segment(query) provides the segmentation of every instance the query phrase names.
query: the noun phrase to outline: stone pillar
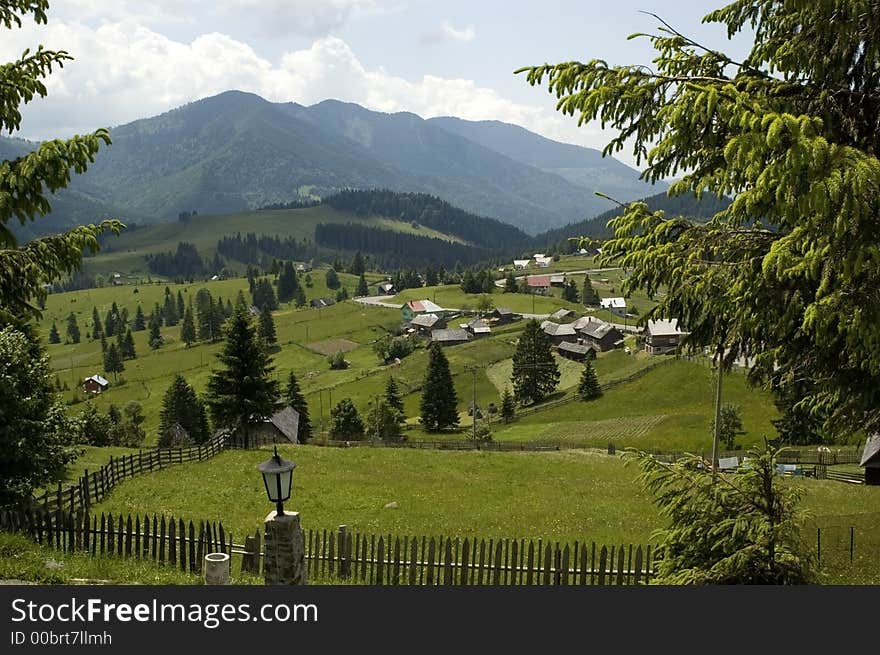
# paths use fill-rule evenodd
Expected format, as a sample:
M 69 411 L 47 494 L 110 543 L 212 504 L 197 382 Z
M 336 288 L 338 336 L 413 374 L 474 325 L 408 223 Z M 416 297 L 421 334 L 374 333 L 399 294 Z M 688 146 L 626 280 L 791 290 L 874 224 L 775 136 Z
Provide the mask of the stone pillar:
M 305 545 L 298 512 L 285 511 L 284 516 L 277 516 L 273 510 L 266 518 L 264 524 L 265 549 L 264 562 L 264 577 L 266 585 L 307 585 L 307 573 L 305 565 Z

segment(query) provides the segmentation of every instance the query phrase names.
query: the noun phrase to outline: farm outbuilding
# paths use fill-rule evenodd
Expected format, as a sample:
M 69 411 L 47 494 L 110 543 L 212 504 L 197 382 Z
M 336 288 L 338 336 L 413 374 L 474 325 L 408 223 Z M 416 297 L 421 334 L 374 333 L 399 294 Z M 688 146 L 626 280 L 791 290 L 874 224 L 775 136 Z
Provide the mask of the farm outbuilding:
M 865 470 L 865 483 L 868 485 L 880 485 L 880 434 L 873 434 L 868 437 L 862 453 L 860 464 Z

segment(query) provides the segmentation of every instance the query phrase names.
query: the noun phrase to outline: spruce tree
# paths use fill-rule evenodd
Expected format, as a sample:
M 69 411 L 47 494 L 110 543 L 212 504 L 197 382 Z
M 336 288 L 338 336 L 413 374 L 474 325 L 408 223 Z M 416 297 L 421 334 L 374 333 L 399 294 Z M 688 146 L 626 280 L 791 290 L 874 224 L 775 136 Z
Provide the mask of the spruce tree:
M 599 397 L 603 394 L 599 383 L 597 375 L 591 361 L 588 359 L 585 363 L 578 386 L 578 396 L 583 400 L 591 400 Z
M 569 302 L 576 303 L 579 299 L 578 291 L 574 280 L 568 279 L 570 280 L 565 281 L 562 292 L 562 299 Z
M 328 289 L 337 290 L 340 286 L 340 281 L 337 272 L 335 268 L 331 267 L 325 274 L 325 283 Z
M 159 429 L 159 445 L 166 447 L 172 445 L 170 442 L 171 434 L 168 430 L 176 423 L 186 430 L 191 441 L 195 443 L 202 443 L 211 438 L 204 404 L 182 375 L 177 373 L 172 381 L 163 397 Z
M 181 325 L 181 339 L 185 344 L 188 349 L 196 340 L 196 332 L 193 317 L 192 305 L 190 304 L 185 309 L 183 321 Z
M 354 275 L 360 275 L 364 273 L 366 269 L 364 258 L 360 251 L 357 251 L 353 259 L 352 263 L 349 269 L 349 272 Z
M 305 292 L 302 286 L 298 286 L 294 294 L 294 304 L 298 307 L 304 307 L 307 301 Z
M 439 343 L 433 341 L 429 349 L 429 360 L 422 395 L 420 407 L 422 424 L 428 431 L 435 431 L 458 426 L 459 420 L 457 405 L 457 396 L 447 358 Z
M 131 330 L 128 329 L 123 340 L 122 347 L 122 355 L 124 359 L 135 359 L 136 355 L 135 346 Z
M 104 323 L 104 333 L 107 338 L 112 337 L 116 335 L 116 328 L 118 317 L 118 308 L 115 302 L 113 302 L 112 307 L 107 312 Z
M 160 322 L 158 318 L 153 318 L 150 323 L 149 330 L 149 345 L 151 349 L 159 349 L 164 343 L 160 330 Z
M 349 295 L 346 287 L 342 286 L 337 292 L 336 297 L 337 302 L 341 302 L 348 299 Z
M 519 289 L 518 284 L 513 272 L 508 272 L 505 281 L 504 293 L 517 293 Z
M 286 261 L 278 278 L 277 293 L 277 298 L 278 302 L 289 302 L 293 300 L 296 290 L 299 286 L 299 282 L 297 276 L 295 268 L 292 262 Z
M 176 307 L 178 316 L 182 318 L 185 312 L 185 305 L 181 291 L 178 289 L 176 297 Z
M 501 397 L 501 415 L 506 424 L 515 419 L 515 401 L 513 395 L 510 391 L 509 387 L 505 387 Z
M 146 328 L 146 320 L 142 308 L 140 304 L 138 304 L 136 310 L 135 318 L 132 324 L 132 329 L 135 331 L 144 331 Z
M 343 398 L 336 406 L 331 409 L 330 413 L 331 425 L 329 433 L 331 439 L 344 440 L 360 440 L 364 438 L 365 434 L 365 426 L 355 406 L 350 398 Z
M 356 297 L 363 297 L 369 295 L 368 285 L 367 284 L 364 273 L 361 273 L 359 279 L 357 288 L 355 294 Z
M 215 426 L 241 430 L 245 448 L 250 446 L 249 428 L 254 423 L 270 417 L 278 407 L 278 382 L 271 377 L 274 368 L 270 357 L 257 334 L 245 303 L 238 301 L 233 314 L 226 324 L 224 345 L 218 356 L 220 368 L 214 370 L 208 382 L 208 403 Z
M 270 310 L 276 310 L 278 306 L 274 290 L 270 281 L 268 278 L 261 278 L 256 283 L 254 292 L 252 295 L 252 304 L 261 311 L 264 306 L 268 306 Z
M 101 348 L 102 354 L 106 353 L 107 347 L 107 343 L 106 338 L 102 332 L 100 339 Z
M 99 340 L 104 333 L 101 321 L 96 307 L 93 307 L 92 318 L 92 339 Z
M 259 335 L 269 347 L 277 344 L 277 339 L 275 326 L 271 311 L 269 307 L 264 305 L 260 313 L 258 329 Z
M 50 344 L 57 344 L 61 341 L 59 333 L 56 324 L 53 320 L 50 330 L 48 338 Z
M 599 304 L 599 296 L 595 289 L 593 288 L 589 274 L 586 274 L 585 276 L 581 294 L 581 302 L 586 306 L 594 306 Z
M 401 422 L 405 421 L 404 404 L 396 381 L 394 377 L 390 376 L 386 384 L 385 393 L 385 400 L 389 406 L 399 413 Z
M 526 324 L 525 328 L 518 341 L 513 360 L 512 380 L 516 398 L 521 404 L 538 403 L 556 390 L 560 377 L 560 373 L 552 351 L 552 343 L 549 336 L 543 331 L 535 319 L 531 319 Z
M 165 326 L 175 326 L 179 322 L 179 318 L 177 311 L 176 303 L 170 292 L 166 295 L 162 313 Z
M 118 379 L 118 374 L 124 370 L 124 365 L 123 360 L 116 343 L 109 343 L 104 354 L 104 368 L 106 373 L 113 373 L 114 377 L 114 381 Z
M 305 398 L 300 389 L 298 381 L 294 372 L 290 371 L 288 376 L 284 394 L 284 399 L 286 403 L 299 413 L 299 417 L 298 432 L 297 436 L 300 443 L 307 443 L 310 439 L 312 435 L 312 428 L 310 420 L 308 408 Z
M 66 334 L 69 342 L 75 344 L 80 343 L 81 337 L 80 331 L 75 314 L 72 311 L 67 318 Z

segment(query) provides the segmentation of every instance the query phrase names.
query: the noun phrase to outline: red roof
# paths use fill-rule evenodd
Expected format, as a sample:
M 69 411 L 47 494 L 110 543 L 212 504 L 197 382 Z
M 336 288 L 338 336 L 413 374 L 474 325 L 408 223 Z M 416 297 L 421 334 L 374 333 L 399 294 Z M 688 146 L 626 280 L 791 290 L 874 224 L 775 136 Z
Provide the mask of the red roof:
M 411 309 L 416 312 L 425 311 L 425 309 L 421 301 L 408 301 L 408 304 Z
M 527 280 L 528 286 L 533 287 L 550 287 L 550 275 L 544 275 L 542 276 L 528 276 Z

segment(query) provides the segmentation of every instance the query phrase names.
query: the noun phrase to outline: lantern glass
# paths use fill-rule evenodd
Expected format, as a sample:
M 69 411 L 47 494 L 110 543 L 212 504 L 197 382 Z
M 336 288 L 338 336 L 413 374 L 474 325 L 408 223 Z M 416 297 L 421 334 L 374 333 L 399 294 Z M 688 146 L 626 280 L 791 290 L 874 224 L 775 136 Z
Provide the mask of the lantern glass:
M 278 455 L 276 450 L 275 456 L 257 466 L 263 477 L 264 483 L 269 500 L 273 502 L 278 503 L 288 500 L 291 496 L 293 472 L 296 463 L 283 459 Z

